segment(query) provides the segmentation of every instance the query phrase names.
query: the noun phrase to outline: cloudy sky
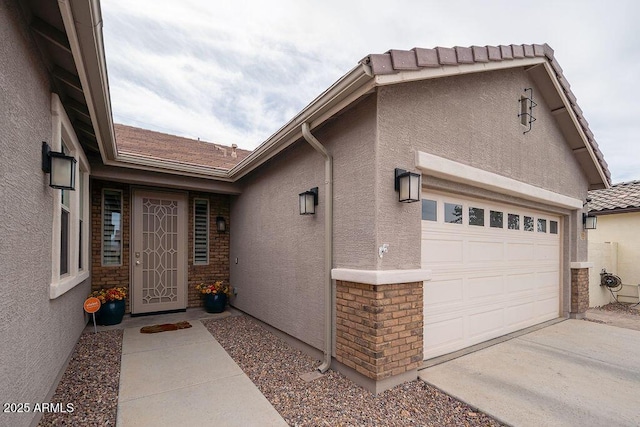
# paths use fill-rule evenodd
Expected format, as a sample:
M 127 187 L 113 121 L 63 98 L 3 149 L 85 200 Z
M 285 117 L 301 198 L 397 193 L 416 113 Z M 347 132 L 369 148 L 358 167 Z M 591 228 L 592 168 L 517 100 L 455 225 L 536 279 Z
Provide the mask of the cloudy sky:
M 595 1 L 523 1 L 321 0 L 240 0 L 223 2 L 206 0 L 102 0 L 105 44 L 113 111 L 116 122 L 227 145 L 236 144 L 241 148 L 253 149 L 276 131 L 325 89 L 356 65 L 366 54 L 421 47 L 548 43 L 553 49 L 611 170 L 614 182 L 640 179 L 640 78 L 640 3 L 635 0 Z

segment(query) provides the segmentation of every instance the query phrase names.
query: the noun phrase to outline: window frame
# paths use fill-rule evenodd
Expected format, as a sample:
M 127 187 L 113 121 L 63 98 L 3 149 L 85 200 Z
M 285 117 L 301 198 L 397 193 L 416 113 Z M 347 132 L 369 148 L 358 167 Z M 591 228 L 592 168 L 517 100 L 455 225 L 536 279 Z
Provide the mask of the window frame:
M 122 239 L 123 225 L 123 191 L 120 189 L 107 187 L 102 189 L 101 194 L 101 227 L 100 231 L 101 253 L 101 267 L 121 267 L 123 264 L 123 244 Z M 121 236 L 119 250 L 119 263 L 108 264 L 103 261 L 105 261 L 104 254 L 105 256 L 104 237 L 104 231 L 105 223 L 104 225 L 105 199 L 105 192 L 107 191 L 119 194 L 120 202 L 120 213 L 119 211 L 120 219 L 120 228 Z
M 56 299 L 86 280 L 90 277 L 89 260 L 89 246 L 87 241 L 89 234 L 89 189 L 88 182 L 90 174 L 90 166 L 58 95 L 52 93 L 51 100 L 52 124 L 52 136 L 50 145 L 53 151 L 62 151 L 64 146 L 69 155 L 76 158 L 77 175 L 86 184 L 81 187 L 77 184 L 75 191 L 68 191 L 68 208 L 63 206 L 62 190 L 50 188 L 52 195 L 52 207 L 51 278 L 49 286 L 49 299 Z M 68 213 L 68 251 L 67 255 L 68 265 L 68 271 L 61 275 L 62 215 L 63 207 Z M 83 268 L 77 262 L 81 257 L 83 262 Z
M 211 220 L 210 207 L 210 203 L 209 199 L 203 198 L 194 198 L 193 203 L 193 262 L 192 260 L 193 265 L 209 265 L 210 261 L 210 236 L 211 228 L 210 224 Z M 206 202 L 206 261 L 196 261 L 196 202 Z

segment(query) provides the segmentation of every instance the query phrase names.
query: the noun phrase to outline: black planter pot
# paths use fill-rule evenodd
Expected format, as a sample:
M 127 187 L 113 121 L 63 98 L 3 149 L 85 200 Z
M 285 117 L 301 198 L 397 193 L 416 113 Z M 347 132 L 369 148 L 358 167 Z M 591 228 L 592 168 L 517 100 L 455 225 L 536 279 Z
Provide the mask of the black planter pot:
M 227 294 L 204 294 L 204 304 L 205 310 L 209 313 L 220 313 L 224 311 L 227 301 Z
M 105 326 L 112 325 L 121 323 L 125 312 L 125 299 L 107 302 L 101 305 L 100 309 L 96 313 L 96 324 Z

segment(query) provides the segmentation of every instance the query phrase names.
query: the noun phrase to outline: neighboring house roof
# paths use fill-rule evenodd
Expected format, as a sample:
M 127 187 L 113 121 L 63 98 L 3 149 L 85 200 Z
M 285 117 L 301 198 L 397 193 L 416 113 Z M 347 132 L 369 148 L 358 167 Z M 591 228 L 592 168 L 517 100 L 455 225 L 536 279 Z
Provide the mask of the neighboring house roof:
M 477 64 L 486 64 L 502 61 L 510 61 L 527 58 L 544 57 L 548 59 L 560 85 L 570 104 L 579 124 L 587 138 L 609 184 L 611 180 L 611 175 L 604 157 L 597 144 L 574 94 L 573 94 L 560 66 L 555 58 L 553 49 L 546 44 L 541 45 L 537 44 L 530 45 L 526 44 L 518 45 L 456 47 L 452 48 L 438 47 L 430 49 L 416 48 L 408 51 L 400 50 L 391 50 L 383 54 L 370 54 L 360 62 L 370 66 L 373 74 L 378 75 L 396 74 L 401 72 L 460 65 Z
M 153 131 L 120 124 L 114 124 L 115 135 L 118 153 L 128 154 L 154 160 L 178 162 L 182 164 L 202 166 L 219 169 L 229 170 L 249 155 L 250 151 L 239 149 L 234 145 L 230 147 L 203 141 L 186 138 Z
M 640 179 L 633 181 L 615 184 L 607 189 L 589 191 L 588 196 L 591 200 L 589 203 L 589 211 L 596 214 L 601 213 L 618 213 L 634 211 L 640 211 Z

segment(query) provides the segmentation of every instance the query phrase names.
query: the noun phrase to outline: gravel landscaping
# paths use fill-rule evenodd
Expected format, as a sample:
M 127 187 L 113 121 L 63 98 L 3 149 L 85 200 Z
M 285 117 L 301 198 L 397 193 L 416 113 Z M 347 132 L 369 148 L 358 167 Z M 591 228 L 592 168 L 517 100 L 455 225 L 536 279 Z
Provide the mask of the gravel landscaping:
M 255 384 L 287 422 L 291 426 L 494 426 L 502 425 L 497 421 L 419 380 L 401 385 L 375 396 L 336 372 L 330 371 L 321 378 L 307 383 L 299 375 L 314 371 L 320 362 L 289 346 L 248 317 L 240 316 L 217 320 L 202 321 L 206 327 Z
M 50 402 L 66 404 L 73 404 L 73 412 L 45 413 L 38 426 L 115 426 L 117 410 L 123 330 L 111 330 L 96 333 L 86 332 L 81 335 L 74 349 L 73 355 L 65 372 L 62 377 Z
M 318 379 L 307 383 L 299 376 L 314 371 L 320 362 L 291 347 L 247 316 L 233 316 L 218 320 L 202 320 L 204 325 L 291 426 L 500 426 L 499 422 L 419 380 L 401 385 L 375 396 L 335 371 L 330 371 Z M 74 405 L 73 412 L 45 413 L 38 426 L 114 426 L 116 421 L 123 330 L 110 330 L 96 333 L 86 331 L 80 337 L 68 366 L 50 402 Z M 592 310 L 640 316 L 640 310 L 628 304 L 612 303 Z
M 636 315 L 640 315 L 640 306 L 635 304 L 621 303 L 612 303 L 599 307 L 592 308 L 591 310 L 596 310 L 612 312 L 624 313 Z

